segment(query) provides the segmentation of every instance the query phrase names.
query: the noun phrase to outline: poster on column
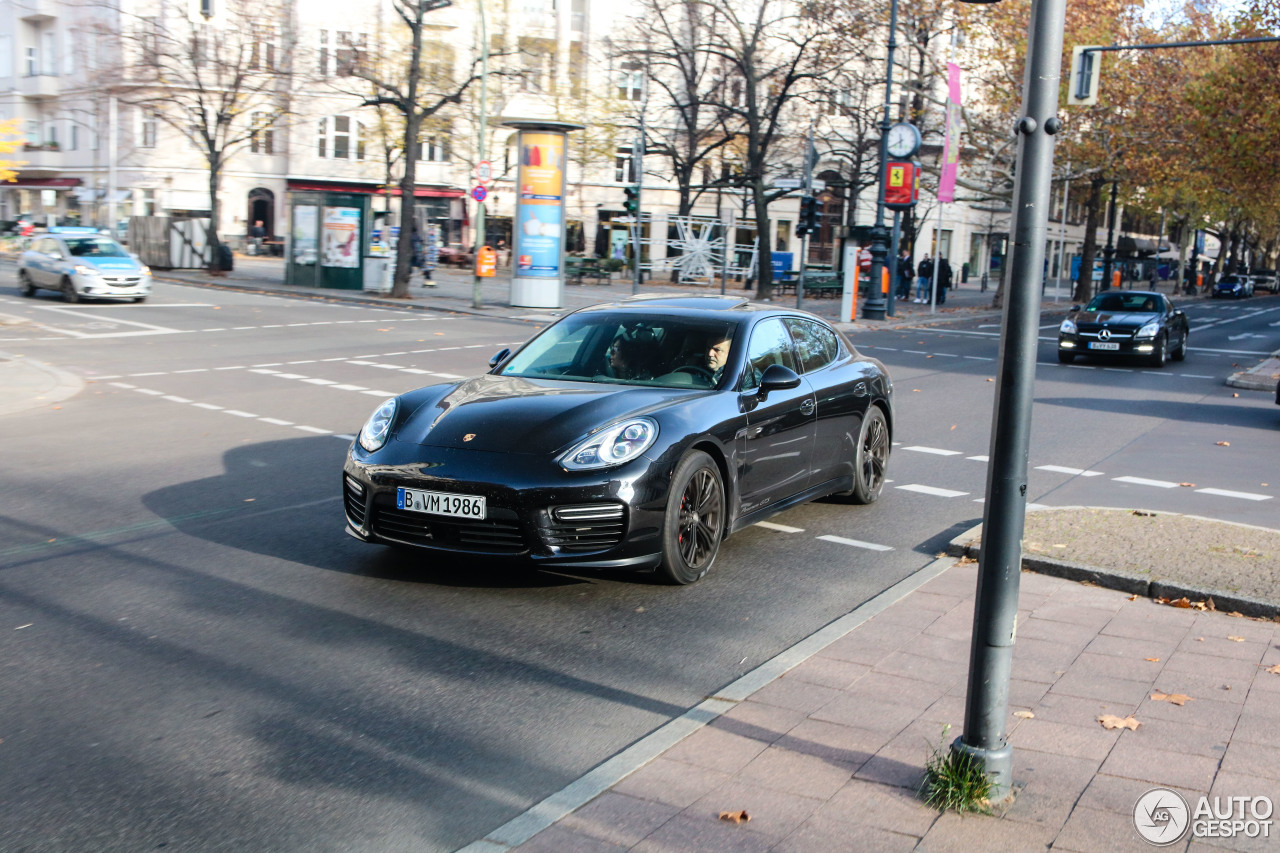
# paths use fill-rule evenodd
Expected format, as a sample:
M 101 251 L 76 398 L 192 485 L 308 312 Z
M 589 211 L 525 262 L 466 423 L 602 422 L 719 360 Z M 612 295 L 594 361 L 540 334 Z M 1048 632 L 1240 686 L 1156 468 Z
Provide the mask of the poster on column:
M 357 268 L 360 264 L 360 209 L 349 207 L 324 207 L 322 243 L 322 266 L 337 268 Z
M 545 133 L 525 132 L 520 135 L 521 160 L 519 173 L 520 197 L 522 201 L 535 200 L 561 202 L 564 193 L 565 135 L 557 133 Z
M 516 238 L 517 274 L 521 276 L 554 278 L 559 276 L 562 250 L 563 230 L 561 219 L 562 209 L 558 203 L 550 204 L 524 203 L 520 208 L 520 218 Z

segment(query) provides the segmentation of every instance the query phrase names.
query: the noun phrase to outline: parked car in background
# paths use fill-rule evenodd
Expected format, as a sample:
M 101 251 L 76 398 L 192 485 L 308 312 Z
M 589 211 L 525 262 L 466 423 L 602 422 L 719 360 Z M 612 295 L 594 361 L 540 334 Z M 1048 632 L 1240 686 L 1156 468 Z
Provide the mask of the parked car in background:
M 1264 290 L 1273 294 L 1280 292 L 1280 279 L 1275 272 L 1264 272 L 1253 275 L 1253 282 L 1255 290 Z
M 1211 298 L 1228 297 L 1241 298 L 1254 296 L 1254 284 L 1250 276 L 1231 274 L 1223 277 L 1217 281 L 1210 293 Z
M 495 354 L 487 375 L 425 387 L 388 399 L 373 414 L 349 449 L 342 480 L 347 532 L 362 541 L 420 550 L 424 561 L 457 556 L 461 567 L 504 558 L 556 568 L 657 570 L 668 583 L 689 584 L 707 574 L 724 537 L 802 502 L 837 494 L 858 505 L 876 501 L 884 486 L 893 426 L 892 384 L 882 363 L 859 353 L 842 334 L 817 316 L 723 297 L 640 298 L 584 308 L 557 321 L 514 352 Z
M 1180 361 L 1186 357 L 1189 337 L 1189 323 L 1184 313 L 1162 294 L 1146 291 L 1106 291 L 1095 296 L 1084 308 L 1073 306 L 1070 316 L 1062 322 L 1059 332 L 1058 355 L 1060 363 L 1069 364 L 1078 356 L 1136 356 L 1144 358 L 1153 366 L 1162 367 L 1169 358 Z
M 120 243 L 90 227 L 52 227 L 47 234 L 36 237 L 29 248 L 20 255 L 18 261 L 19 292 L 30 298 L 40 289 L 59 290 L 66 302 L 78 302 L 83 298 L 143 301 L 149 296 L 152 282 L 151 270 L 126 250 Z

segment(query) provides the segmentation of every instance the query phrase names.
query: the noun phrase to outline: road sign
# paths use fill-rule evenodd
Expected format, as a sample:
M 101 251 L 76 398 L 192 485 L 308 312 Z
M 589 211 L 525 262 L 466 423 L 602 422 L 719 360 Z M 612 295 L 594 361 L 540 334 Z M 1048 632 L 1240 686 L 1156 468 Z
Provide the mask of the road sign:
M 798 189 L 801 187 L 802 183 L 801 179 L 795 178 L 797 179 L 775 179 L 773 182 L 773 187 L 779 189 Z
M 471 195 L 474 200 L 478 202 L 483 202 L 487 198 L 488 192 L 484 186 L 476 186 L 471 190 Z
M 477 163 L 474 169 L 474 176 L 477 183 L 483 186 L 486 186 L 493 181 L 493 170 L 491 161 L 484 160 Z

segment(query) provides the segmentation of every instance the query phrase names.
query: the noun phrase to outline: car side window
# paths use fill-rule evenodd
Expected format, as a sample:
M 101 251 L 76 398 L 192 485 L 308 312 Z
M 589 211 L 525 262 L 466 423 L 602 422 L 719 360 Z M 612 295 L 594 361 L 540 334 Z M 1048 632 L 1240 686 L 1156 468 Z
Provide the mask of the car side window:
M 780 364 L 792 370 L 796 370 L 796 366 L 791 339 L 781 320 L 777 318 L 769 318 L 756 325 L 752 332 L 747 352 L 747 365 L 742 385 L 744 389 L 757 387 L 764 370 L 772 364 Z
M 839 350 L 838 340 L 832 330 L 811 321 L 796 319 L 788 319 L 784 321 L 793 338 L 801 367 L 803 373 L 809 373 L 827 366 L 837 357 Z
M 36 252 L 47 255 L 52 254 L 56 249 L 56 242 L 48 238 L 43 238 L 37 242 L 33 248 Z

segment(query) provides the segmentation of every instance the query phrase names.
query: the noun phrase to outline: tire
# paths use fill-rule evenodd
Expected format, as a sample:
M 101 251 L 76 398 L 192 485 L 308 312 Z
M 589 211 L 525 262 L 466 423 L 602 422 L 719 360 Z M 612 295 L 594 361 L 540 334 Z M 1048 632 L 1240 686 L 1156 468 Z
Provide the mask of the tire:
M 723 481 L 718 467 L 711 457 L 699 450 L 687 454 L 677 466 L 672 478 L 662 530 L 663 552 L 658 574 L 668 583 L 682 585 L 694 583 L 707 573 L 714 561 L 723 537 L 726 502 Z
M 1149 361 L 1150 366 L 1158 368 L 1163 368 L 1168 360 L 1168 346 L 1167 335 L 1160 335 L 1155 342 L 1155 347 Z
M 872 404 L 864 417 L 858 440 L 854 474 L 854 487 L 849 499 L 850 503 L 866 505 L 876 502 L 882 493 L 890 448 L 890 440 L 887 422 L 881 409 Z
M 64 277 L 61 286 L 61 292 L 63 300 L 68 303 L 76 303 L 80 301 L 80 295 L 75 291 L 74 285 L 69 277 Z
M 145 302 L 147 297 L 142 296 L 140 297 L 136 297 L 132 299 L 132 302 L 136 304 Z
M 1189 332 L 1185 331 L 1178 346 L 1171 353 L 1172 360 L 1180 362 L 1185 360 L 1187 355 L 1187 351 L 1189 336 Z
M 1076 354 L 1073 352 L 1062 350 L 1060 349 L 1057 354 L 1058 360 L 1060 364 L 1073 364 Z
M 37 289 L 31 280 L 26 270 L 21 270 L 18 275 L 19 281 L 19 290 L 21 295 L 28 298 L 34 297 L 36 293 Z

